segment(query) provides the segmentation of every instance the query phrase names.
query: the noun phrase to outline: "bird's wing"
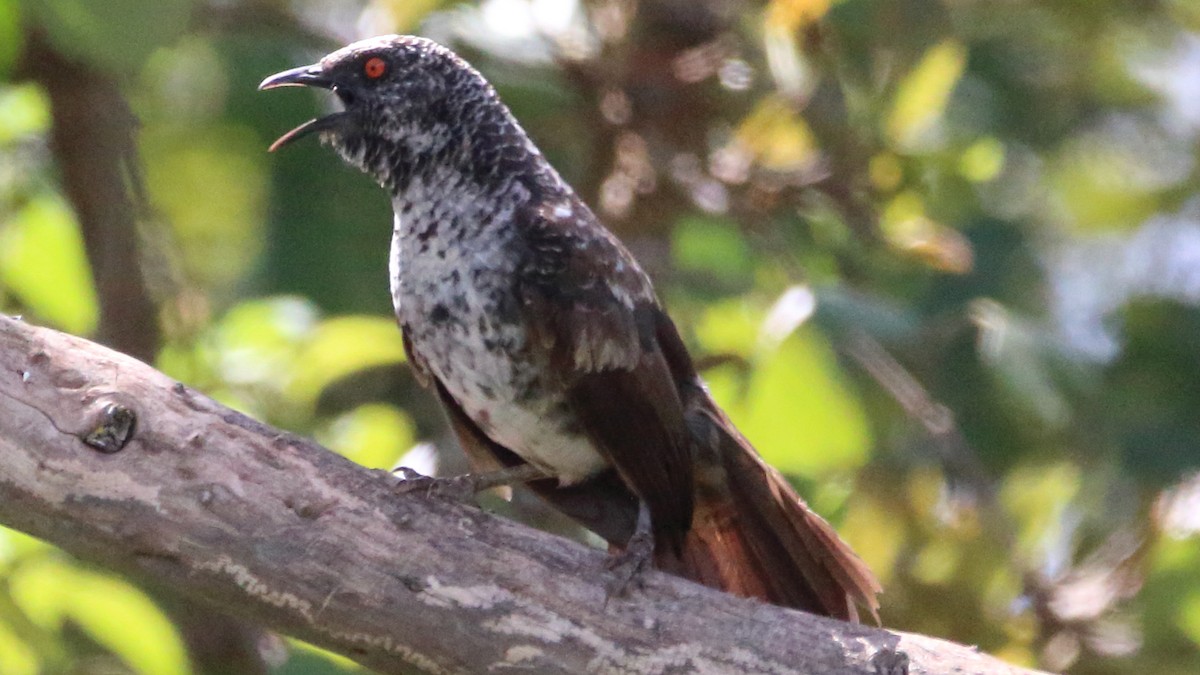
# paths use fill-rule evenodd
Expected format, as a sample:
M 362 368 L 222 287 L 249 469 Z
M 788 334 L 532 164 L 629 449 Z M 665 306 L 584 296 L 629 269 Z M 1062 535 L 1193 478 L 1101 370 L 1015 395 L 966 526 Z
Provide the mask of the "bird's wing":
M 568 400 L 583 429 L 636 495 L 648 505 L 656 540 L 678 549 L 691 522 L 693 503 L 693 465 L 681 399 L 657 339 L 659 324 L 670 321 L 658 304 L 648 279 L 621 244 L 595 221 L 593 214 L 577 202 L 572 208 L 542 209 L 524 219 L 520 242 L 522 264 L 516 279 L 523 312 L 536 351 L 545 355 L 560 381 Z

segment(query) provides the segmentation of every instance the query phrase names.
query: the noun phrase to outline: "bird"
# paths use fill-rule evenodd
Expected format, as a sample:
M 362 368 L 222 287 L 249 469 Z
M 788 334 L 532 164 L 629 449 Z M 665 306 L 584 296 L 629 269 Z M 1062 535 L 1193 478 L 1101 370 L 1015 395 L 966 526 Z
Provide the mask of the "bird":
M 273 151 L 314 134 L 352 166 L 371 176 L 390 195 L 395 218 L 388 262 L 391 295 L 408 360 L 417 380 L 435 393 L 472 467 L 471 490 L 522 483 L 556 508 L 607 541 L 619 591 L 649 566 L 734 594 L 854 622 L 863 607 L 877 620 L 881 587 L 869 568 L 774 468 L 767 464 L 710 395 L 680 334 L 639 263 L 547 161 L 488 81 L 450 48 L 418 36 L 384 35 L 355 42 L 309 64 L 266 77 L 258 89 L 300 86 L 331 90 L 341 109 L 309 121 L 284 134 L 269 147 Z

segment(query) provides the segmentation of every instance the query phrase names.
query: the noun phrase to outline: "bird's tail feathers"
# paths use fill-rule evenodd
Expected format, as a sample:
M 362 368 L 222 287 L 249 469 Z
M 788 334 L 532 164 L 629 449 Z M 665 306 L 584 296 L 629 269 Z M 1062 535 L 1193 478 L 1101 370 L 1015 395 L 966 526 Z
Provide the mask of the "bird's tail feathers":
M 716 452 L 719 461 L 706 463 L 723 476 L 697 476 L 698 491 L 695 515 L 681 554 L 661 553 L 658 566 L 704 584 L 744 596 L 857 622 L 859 606 L 866 608 L 878 624 L 876 595 L 882 590 L 871 571 L 824 519 L 808 508 L 779 472 L 764 462 L 716 405 L 709 402 L 690 423 L 700 452 Z

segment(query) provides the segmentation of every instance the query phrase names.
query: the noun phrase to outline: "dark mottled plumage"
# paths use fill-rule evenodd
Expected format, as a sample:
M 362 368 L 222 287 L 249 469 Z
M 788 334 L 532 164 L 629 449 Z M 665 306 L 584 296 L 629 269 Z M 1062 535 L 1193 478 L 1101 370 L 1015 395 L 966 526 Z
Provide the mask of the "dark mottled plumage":
M 546 161 L 481 75 L 448 49 L 420 37 L 385 36 L 352 44 L 311 65 L 267 78 L 261 88 L 295 84 L 330 88 L 346 109 L 307 124 L 282 137 L 273 148 L 313 132 L 391 193 L 396 217 L 391 256 L 392 295 L 410 359 L 420 378 L 435 389 L 465 450 L 478 470 L 530 463 L 554 478 L 530 484 L 540 495 L 621 549 L 635 530 L 639 502 L 649 508 L 657 566 L 721 589 L 843 618 L 855 618 L 855 602 L 875 611 L 878 586 L 871 574 L 826 523 L 808 509 L 780 475 L 762 461 L 707 394 L 671 321 L 663 311 L 643 270 Z

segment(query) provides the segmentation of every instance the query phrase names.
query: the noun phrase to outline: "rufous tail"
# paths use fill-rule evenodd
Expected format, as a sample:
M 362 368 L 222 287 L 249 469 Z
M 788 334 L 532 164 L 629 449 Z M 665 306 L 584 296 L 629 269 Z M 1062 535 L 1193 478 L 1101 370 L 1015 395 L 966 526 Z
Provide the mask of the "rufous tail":
M 657 555 L 656 566 L 704 584 L 739 595 L 850 621 L 858 621 L 858 607 L 866 608 L 878 624 L 878 594 L 882 589 L 870 570 L 824 519 L 810 509 L 779 472 L 764 462 L 710 398 L 689 416 L 689 426 L 698 445 L 696 509 L 680 555 L 665 550 Z

